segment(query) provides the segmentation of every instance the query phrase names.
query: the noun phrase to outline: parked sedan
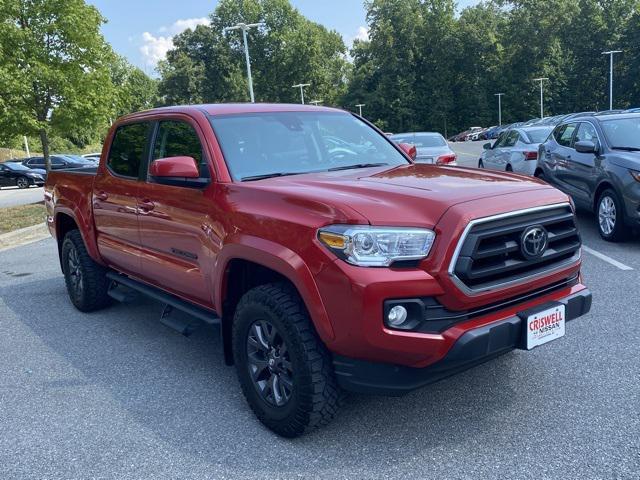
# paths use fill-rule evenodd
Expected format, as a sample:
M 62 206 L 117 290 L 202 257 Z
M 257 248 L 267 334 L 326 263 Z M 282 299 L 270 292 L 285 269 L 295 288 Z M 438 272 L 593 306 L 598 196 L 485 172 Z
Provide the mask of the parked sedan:
M 20 163 L 14 162 L 7 162 L 3 163 L 0 163 L 0 187 L 12 186 L 16 186 L 21 189 L 26 189 L 33 185 L 42 186 L 44 183 L 46 176 L 46 172 L 42 170 L 29 169 Z
M 425 163 L 443 165 L 456 165 L 457 157 L 456 153 L 451 149 L 442 135 L 435 132 L 412 132 L 408 133 L 396 134 L 390 137 L 394 142 L 411 144 L 416 147 L 417 153 L 415 160 L 416 163 Z
M 538 146 L 548 137 L 553 127 L 525 127 L 510 129 L 503 132 L 494 144 L 488 143 L 483 146 L 485 150 L 480 158 L 478 166 L 482 168 L 520 173 L 530 175 L 534 175 L 536 169 L 538 156 Z
M 74 158 L 64 155 L 51 155 L 50 158 L 52 170 L 66 169 L 71 168 L 79 168 L 95 166 L 95 163 L 91 161 L 78 156 Z M 45 169 L 45 162 L 44 157 L 31 157 L 22 162 L 27 168 Z
M 575 118 L 562 122 L 540 147 L 536 175 L 573 197 L 575 205 L 597 213 L 597 224 L 601 237 L 609 241 L 621 241 L 627 237 L 632 227 L 640 227 L 640 113 L 625 113 L 624 114 L 594 115 Z

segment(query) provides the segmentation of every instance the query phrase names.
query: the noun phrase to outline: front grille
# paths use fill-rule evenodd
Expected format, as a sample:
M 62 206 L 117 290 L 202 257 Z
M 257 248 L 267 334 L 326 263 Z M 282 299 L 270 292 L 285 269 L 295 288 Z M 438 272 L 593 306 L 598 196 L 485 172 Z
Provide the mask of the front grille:
M 483 291 L 526 281 L 532 277 L 539 276 L 566 266 L 579 259 L 581 242 L 574 215 L 569 205 L 527 210 L 521 213 L 502 215 L 478 220 L 471 223 L 463 237 L 454 257 L 450 272 L 461 286 L 473 292 Z M 543 254 L 536 258 L 528 258 L 522 253 L 521 238 L 527 227 L 542 226 L 547 231 L 548 245 Z

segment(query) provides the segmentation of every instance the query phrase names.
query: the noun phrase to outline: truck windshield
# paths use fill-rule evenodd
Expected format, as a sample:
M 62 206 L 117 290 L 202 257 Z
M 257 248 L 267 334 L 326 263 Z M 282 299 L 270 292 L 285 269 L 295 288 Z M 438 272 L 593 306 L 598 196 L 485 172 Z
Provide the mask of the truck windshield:
M 395 166 L 407 164 L 407 160 L 388 140 L 362 121 L 350 114 L 339 112 L 270 112 L 213 116 L 210 120 L 223 152 L 227 165 L 234 180 L 255 180 L 272 176 L 292 175 L 313 172 L 372 166 Z

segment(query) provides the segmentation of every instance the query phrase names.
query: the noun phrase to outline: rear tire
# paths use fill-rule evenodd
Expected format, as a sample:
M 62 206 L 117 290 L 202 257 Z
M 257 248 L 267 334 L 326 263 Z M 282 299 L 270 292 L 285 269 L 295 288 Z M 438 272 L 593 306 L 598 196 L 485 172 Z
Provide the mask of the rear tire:
M 482 159 L 480 159 L 478 164 L 478 168 L 482 169 L 485 168 L 483 163 Z
M 88 254 L 79 230 L 73 230 L 67 233 L 63 241 L 61 253 L 62 263 L 66 286 L 71 301 L 76 308 L 83 312 L 89 312 L 101 309 L 111 304 L 111 299 L 107 294 L 110 283 L 106 276 L 108 269 L 96 263 Z
M 601 194 L 598 200 L 596 211 L 597 224 L 600 235 L 604 240 L 612 242 L 620 242 L 626 240 L 629 235 L 629 230 L 624 223 L 623 206 L 615 192 L 611 189 L 606 189 Z
M 284 283 L 271 283 L 253 288 L 242 297 L 235 312 L 232 329 L 233 354 L 238 378 L 245 398 L 258 419 L 267 427 L 279 435 L 290 438 L 297 437 L 308 431 L 327 424 L 333 419 L 341 402 L 341 393 L 334 376 L 330 354 L 317 336 L 304 305 L 294 288 Z
M 511 165 L 509 164 L 507 164 L 505 171 L 508 172 L 513 172 L 513 169 Z
M 17 185 L 19 189 L 25 189 L 29 188 L 30 184 L 30 180 L 25 177 L 18 177 L 16 180 L 16 185 Z

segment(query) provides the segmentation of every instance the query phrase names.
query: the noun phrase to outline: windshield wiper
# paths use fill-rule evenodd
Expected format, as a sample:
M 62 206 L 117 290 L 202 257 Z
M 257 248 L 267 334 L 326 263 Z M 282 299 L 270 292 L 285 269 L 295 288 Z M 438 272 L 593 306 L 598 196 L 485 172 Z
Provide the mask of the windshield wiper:
M 390 165 L 387 163 L 359 163 L 361 164 L 356 164 L 329 168 L 327 171 L 331 172 L 332 171 L 337 171 L 351 169 L 363 168 L 383 166 Z
M 610 148 L 617 150 L 630 151 L 634 152 L 635 151 L 640 151 L 640 147 L 634 147 L 618 146 L 614 146 Z
M 249 176 L 241 177 L 241 181 L 254 181 L 258 180 L 285 176 L 296 175 L 305 172 L 275 172 L 271 173 Z

